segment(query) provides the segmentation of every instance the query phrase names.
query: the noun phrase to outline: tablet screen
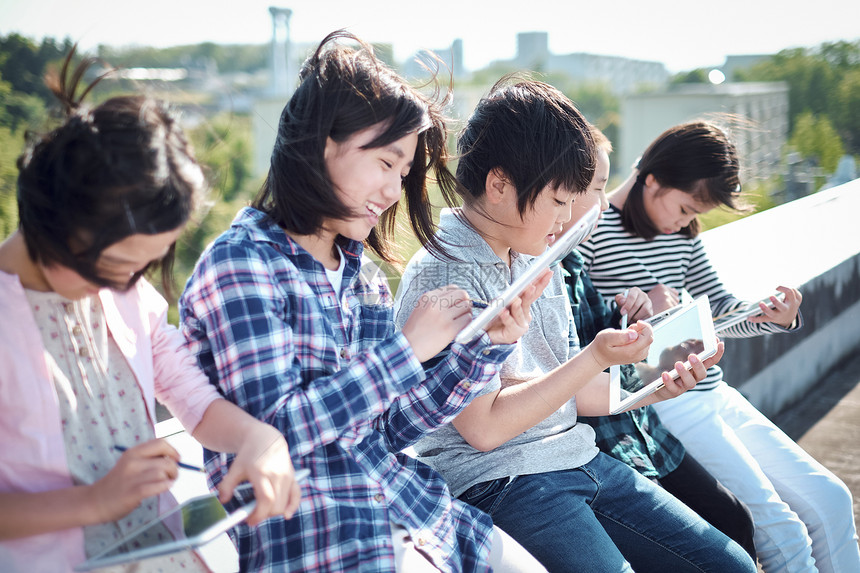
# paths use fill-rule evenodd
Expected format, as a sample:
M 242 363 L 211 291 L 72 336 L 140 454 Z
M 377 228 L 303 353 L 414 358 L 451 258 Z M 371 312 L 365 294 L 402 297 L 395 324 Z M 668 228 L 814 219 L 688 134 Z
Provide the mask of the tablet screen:
M 688 365 L 687 359 L 690 354 L 696 354 L 702 359 L 712 356 L 716 351 L 717 340 L 714 331 L 707 296 L 702 296 L 689 304 L 676 307 L 651 319 L 654 335 L 654 340 L 649 349 L 646 359 L 624 369 L 624 375 L 610 378 L 610 413 L 617 413 L 626 409 L 662 387 L 662 372 L 669 372 L 675 377 L 674 365 L 678 360 Z
M 599 205 L 595 205 L 574 225 L 563 235 L 556 240 L 544 253 L 536 257 L 530 264 L 527 270 L 519 277 L 500 295 L 491 301 L 455 338 L 455 342 L 466 343 L 474 338 L 491 323 L 493 319 L 530 285 L 543 270 L 558 262 L 587 237 L 591 234 L 600 216 L 600 210 Z
M 76 571 L 86 571 L 111 565 L 115 565 L 171 553 L 205 544 L 243 520 L 252 512 L 255 504 L 252 502 L 229 514 L 213 493 L 188 500 L 132 532 L 119 542 L 75 568 Z

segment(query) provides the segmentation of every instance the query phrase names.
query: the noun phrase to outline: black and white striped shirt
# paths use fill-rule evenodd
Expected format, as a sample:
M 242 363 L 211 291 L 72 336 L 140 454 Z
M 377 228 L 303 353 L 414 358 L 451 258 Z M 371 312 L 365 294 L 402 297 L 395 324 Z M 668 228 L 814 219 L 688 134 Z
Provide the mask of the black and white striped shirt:
M 699 238 L 689 238 L 679 234 L 659 235 L 650 240 L 635 236 L 624 229 L 621 222 L 621 212 L 614 206 L 604 213 L 592 237 L 578 248 L 585 260 L 584 267 L 596 287 L 611 304 L 615 295 L 630 287 L 638 287 L 647 293 L 660 283 L 678 290 L 685 289 L 694 297 L 708 295 L 713 315 L 717 316 L 749 303 L 735 297 L 727 291 L 710 262 Z M 770 323 L 759 324 L 745 321 L 720 332 L 720 337 L 729 338 L 751 337 L 766 333 L 787 332 L 786 328 Z M 707 378 L 698 384 L 694 390 L 710 390 L 722 380 L 722 371 L 717 365 L 709 369 Z

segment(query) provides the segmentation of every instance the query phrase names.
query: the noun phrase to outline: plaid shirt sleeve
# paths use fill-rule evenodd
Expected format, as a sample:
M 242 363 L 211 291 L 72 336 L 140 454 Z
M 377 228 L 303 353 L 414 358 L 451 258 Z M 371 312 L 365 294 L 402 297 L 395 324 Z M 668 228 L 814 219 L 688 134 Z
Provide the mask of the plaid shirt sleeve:
M 497 373 L 498 367 L 514 349 L 514 345 L 492 346 L 488 334 L 484 333 L 480 337 L 464 345 L 455 343 L 437 359 L 427 364 L 427 381 L 398 398 L 380 422 L 380 427 L 391 451 L 399 451 L 413 444 L 429 432 L 451 421 L 459 415 Z
M 370 348 L 354 356 L 337 372 L 332 372 L 329 357 L 319 356 L 325 340 L 316 340 L 314 336 L 300 337 L 297 332 L 315 332 L 319 330 L 299 323 L 320 324 L 324 319 L 317 304 L 313 304 L 314 295 L 279 250 L 265 243 L 235 240 L 216 242 L 201 260 L 187 285 L 181 301 L 182 322 L 188 345 L 212 380 L 216 380 L 226 397 L 256 417 L 277 427 L 286 436 L 293 457 L 301 457 L 328 443 L 339 441 L 344 449 L 352 446 L 373 430 L 373 420 L 384 412 L 393 399 L 424 379 L 423 369 L 403 336 L 395 333 L 389 315 L 385 324 L 366 326 L 384 330 L 389 335 Z M 306 368 L 316 362 L 317 368 Z

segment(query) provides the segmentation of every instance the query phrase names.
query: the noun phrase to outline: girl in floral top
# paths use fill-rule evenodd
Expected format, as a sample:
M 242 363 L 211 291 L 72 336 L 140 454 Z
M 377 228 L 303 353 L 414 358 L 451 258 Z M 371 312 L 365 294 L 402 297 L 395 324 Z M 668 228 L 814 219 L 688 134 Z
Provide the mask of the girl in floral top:
M 71 74 L 69 55 L 60 74 L 48 81 L 68 115 L 62 125 L 35 143 L 20 159 L 18 185 L 19 227 L 0 247 L 0 405 L 0 560 L 4 571 L 67 571 L 175 503 L 168 491 L 177 476 L 179 455 L 166 441 L 154 439 L 156 399 L 166 405 L 192 435 L 208 448 L 237 454 L 218 492 L 225 503 L 241 480 L 251 481 L 258 504 L 249 521 L 254 524 L 274 515 L 292 515 L 300 495 L 283 435 L 220 397 L 183 346 L 180 333 L 166 322 L 167 303 L 143 276 L 158 265 L 168 281 L 173 248 L 205 186 L 203 175 L 177 122 L 164 105 L 145 97 L 113 97 L 89 111 L 77 96 L 78 82 L 92 61 L 87 59 Z M 144 561 L 132 566 L 137 571 L 206 570 L 197 555 L 187 552 Z

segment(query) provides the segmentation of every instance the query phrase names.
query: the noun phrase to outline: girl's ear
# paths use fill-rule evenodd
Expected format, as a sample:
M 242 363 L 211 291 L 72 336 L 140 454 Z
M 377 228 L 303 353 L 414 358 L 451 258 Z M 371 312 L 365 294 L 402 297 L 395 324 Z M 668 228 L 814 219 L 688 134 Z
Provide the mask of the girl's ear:
M 505 198 L 506 194 L 509 194 L 513 189 L 507 176 L 504 171 L 499 168 L 493 168 L 487 175 L 485 186 L 485 192 L 486 200 L 492 204 L 497 204 L 502 202 Z
M 336 156 L 339 150 L 339 146 L 331 137 L 327 137 L 325 146 L 324 151 L 324 160 L 327 164 L 332 158 Z
M 650 173 L 646 176 L 643 187 L 643 192 L 653 195 L 661 186 L 657 179 L 655 178 L 653 174 Z
M 645 181 L 646 185 L 652 186 L 657 184 L 657 180 L 656 179 L 652 173 L 649 173 L 646 177 Z

